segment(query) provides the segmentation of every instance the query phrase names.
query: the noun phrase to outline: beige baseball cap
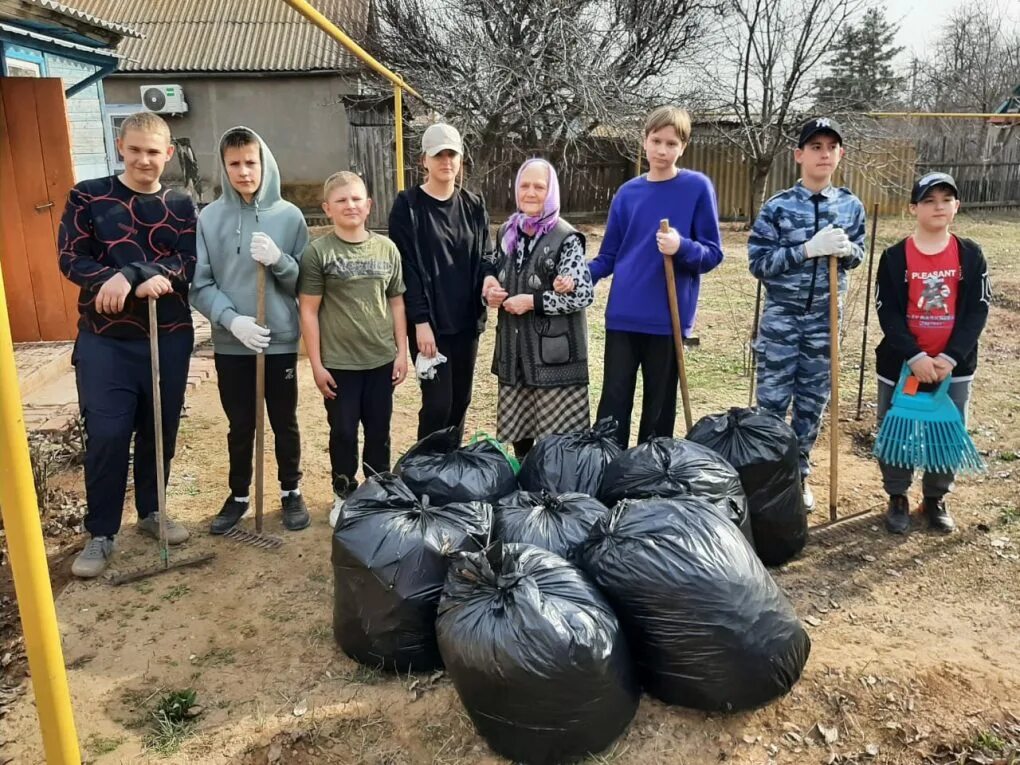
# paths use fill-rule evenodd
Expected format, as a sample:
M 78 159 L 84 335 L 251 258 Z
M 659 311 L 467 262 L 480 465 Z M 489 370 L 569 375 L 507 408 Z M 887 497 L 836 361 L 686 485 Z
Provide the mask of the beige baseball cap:
M 444 150 L 451 150 L 463 156 L 463 146 L 460 134 L 453 126 L 443 123 L 436 123 L 427 128 L 422 136 L 422 152 L 431 157 Z

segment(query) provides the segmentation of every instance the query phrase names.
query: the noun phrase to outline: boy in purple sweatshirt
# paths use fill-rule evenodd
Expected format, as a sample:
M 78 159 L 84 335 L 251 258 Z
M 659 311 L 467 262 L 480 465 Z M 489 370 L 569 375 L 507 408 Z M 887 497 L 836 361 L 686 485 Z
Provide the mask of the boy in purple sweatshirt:
M 602 396 L 598 408 L 597 419 L 610 416 L 618 422 L 617 440 L 624 448 L 628 446 L 637 372 L 640 367 L 643 379 L 643 406 L 638 435 L 638 444 L 656 436 L 673 436 L 676 416 L 678 375 L 662 255 L 673 257 L 683 337 L 689 337 L 694 327 L 701 276 L 715 268 L 723 259 L 715 190 L 709 177 L 676 166 L 691 137 L 691 120 L 686 110 L 667 105 L 654 110 L 646 119 L 644 149 L 650 171 L 621 185 L 613 200 L 600 253 L 589 265 L 593 283 L 614 274 L 607 307 Z M 668 233 L 659 233 L 659 221 L 665 218 L 671 223 Z

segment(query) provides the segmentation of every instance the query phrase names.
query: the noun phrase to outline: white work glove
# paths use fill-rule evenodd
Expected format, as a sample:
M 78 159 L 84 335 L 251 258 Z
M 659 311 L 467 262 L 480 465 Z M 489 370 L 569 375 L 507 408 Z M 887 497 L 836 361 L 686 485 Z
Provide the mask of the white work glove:
M 441 364 L 447 362 L 447 357 L 437 351 L 435 356 L 427 357 L 420 353 L 417 356 L 415 362 L 415 370 L 417 379 L 422 380 L 430 380 L 434 379 L 438 371 L 437 367 Z
M 257 232 L 252 235 L 250 247 L 250 254 L 253 259 L 265 266 L 270 267 L 276 264 L 279 260 L 281 256 L 281 251 L 272 238 L 266 234 L 261 232 Z
M 830 224 L 817 232 L 804 246 L 806 257 L 810 259 L 834 255 L 842 257 L 851 254 L 851 243 L 844 230 Z
M 237 316 L 230 323 L 229 330 L 245 347 L 257 353 L 264 351 L 270 345 L 270 330 L 259 325 L 253 317 L 247 316 Z

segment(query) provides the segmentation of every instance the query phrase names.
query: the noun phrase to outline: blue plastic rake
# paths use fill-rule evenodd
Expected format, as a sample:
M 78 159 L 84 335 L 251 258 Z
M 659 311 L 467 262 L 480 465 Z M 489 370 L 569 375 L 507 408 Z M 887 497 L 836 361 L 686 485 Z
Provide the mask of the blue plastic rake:
M 904 387 L 911 374 L 905 364 L 893 395 L 892 404 L 885 416 L 877 437 L 873 452 L 882 462 L 898 467 L 942 473 L 977 473 L 985 470 L 986 466 L 965 428 L 961 414 L 947 392 L 952 377 L 947 377 L 934 392 L 905 392 Z

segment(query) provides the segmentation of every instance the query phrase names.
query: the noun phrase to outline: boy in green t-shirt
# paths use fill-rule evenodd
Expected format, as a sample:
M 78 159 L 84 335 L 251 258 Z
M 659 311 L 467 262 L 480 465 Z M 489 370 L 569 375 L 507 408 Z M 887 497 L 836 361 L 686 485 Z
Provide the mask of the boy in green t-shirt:
M 302 330 L 315 381 L 324 398 L 330 430 L 329 447 L 335 503 L 330 518 L 333 526 L 345 499 L 357 486 L 358 423 L 364 428 L 363 468 L 366 473 L 381 473 L 390 470 L 390 427 L 394 386 L 403 382 L 407 374 L 407 340 L 400 253 L 390 239 L 368 231 L 365 225 L 372 206 L 363 180 L 356 173 L 341 171 L 325 181 L 323 209 L 335 226 L 332 232 L 309 243 L 301 259 L 298 292 Z

